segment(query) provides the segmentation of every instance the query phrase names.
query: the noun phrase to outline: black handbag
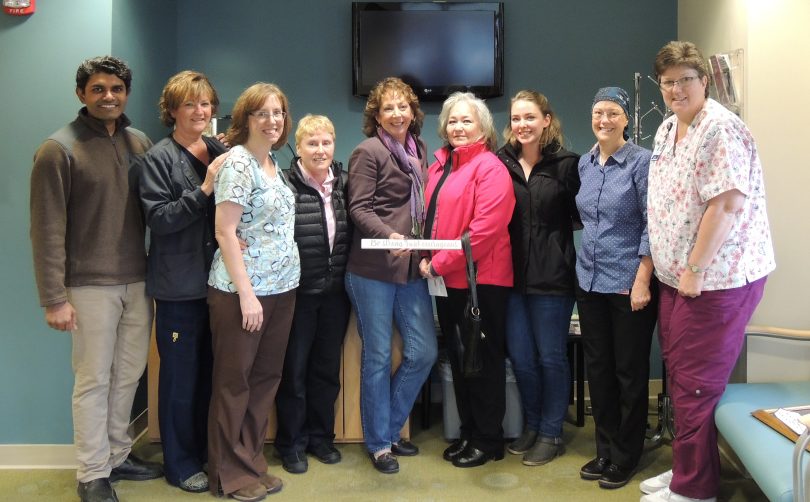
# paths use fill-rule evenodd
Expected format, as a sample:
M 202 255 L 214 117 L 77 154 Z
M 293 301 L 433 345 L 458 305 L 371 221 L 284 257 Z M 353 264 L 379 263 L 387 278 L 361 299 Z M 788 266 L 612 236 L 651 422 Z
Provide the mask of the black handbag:
M 480 375 L 483 369 L 483 359 L 480 345 L 485 337 L 481 330 L 481 320 L 476 287 L 476 274 L 475 265 L 473 261 L 469 234 L 465 232 L 461 239 L 462 245 L 466 260 L 467 277 L 469 286 L 468 298 L 463 315 L 454 327 L 461 371 L 465 377 L 474 377 Z

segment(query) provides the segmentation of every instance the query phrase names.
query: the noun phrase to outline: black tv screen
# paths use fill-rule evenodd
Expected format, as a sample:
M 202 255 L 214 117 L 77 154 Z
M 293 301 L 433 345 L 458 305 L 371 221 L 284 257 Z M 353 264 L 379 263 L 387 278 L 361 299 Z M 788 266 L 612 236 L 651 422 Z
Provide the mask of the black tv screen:
M 367 96 L 376 83 L 384 78 L 394 76 L 401 78 L 412 87 L 421 100 L 442 100 L 455 91 L 470 91 L 483 98 L 503 95 L 503 3 L 437 2 L 429 3 L 353 2 L 353 91 L 356 96 Z

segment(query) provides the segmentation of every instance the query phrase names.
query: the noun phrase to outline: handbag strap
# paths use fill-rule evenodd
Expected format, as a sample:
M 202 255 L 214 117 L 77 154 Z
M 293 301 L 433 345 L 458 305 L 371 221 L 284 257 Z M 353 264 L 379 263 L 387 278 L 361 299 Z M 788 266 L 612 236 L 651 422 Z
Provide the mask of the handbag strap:
M 470 305 L 473 316 L 478 316 L 480 313 L 477 295 L 477 289 L 475 265 L 473 261 L 471 246 L 469 232 L 465 232 L 462 236 L 461 241 L 466 260 L 466 266 L 467 276 L 470 293 Z

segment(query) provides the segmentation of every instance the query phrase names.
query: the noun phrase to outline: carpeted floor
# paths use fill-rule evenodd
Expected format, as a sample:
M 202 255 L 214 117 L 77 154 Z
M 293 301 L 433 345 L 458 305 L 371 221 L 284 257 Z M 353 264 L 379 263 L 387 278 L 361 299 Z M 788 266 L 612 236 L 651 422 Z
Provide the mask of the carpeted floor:
M 278 460 L 272 456 L 272 446 L 267 446 L 265 451 L 272 471 L 284 480 L 285 485 L 281 493 L 267 497 L 269 501 L 423 501 L 427 502 L 452 501 L 585 501 L 592 502 L 639 501 L 638 482 L 670 468 L 671 448 L 665 445 L 646 451 L 638 473 L 630 484 L 618 490 L 601 490 L 596 483 L 579 479 L 579 467 L 593 457 L 593 421 L 587 416 L 586 427 L 578 428 L 566 422 L 564 433 L 567 449 L 566 454 L 545 466 L 529 467 L 521 465 L 520 456 L 507 455 L 504 460 L 469 469 L 459 469 L 442 460 L 441 453 L 447 444 L 442 436 L 442 421 L 437 410 L 431 429 L 421 430 L 416 424 L 411 440 L 420 447 L 421 453 L 416 457 L 400 458 L 400 472 L 392 476 L 376 473 L 360 444 L 338 445 L 344 460 L 337 465 L 324 465 L 311 458 L 309 471 L 301 475 L 293 475 L 283 471 Z M 77 501 L 75 473 L 70 470 L 0 470 L 0 501 Z M 163 479 L 143 482 L 120 481 L 114 486 L 122 502 L 204 501 L 217 500 L 209 494 L 189 494 L 169 486 Z M 767 501 L 753 481 L 745 479 L 728 465 L 724 463 L 719 501 Z M 136 447 L 136 453 L 147 459 L 159 461 L 161 457 L 160 445 L 141 442 Z

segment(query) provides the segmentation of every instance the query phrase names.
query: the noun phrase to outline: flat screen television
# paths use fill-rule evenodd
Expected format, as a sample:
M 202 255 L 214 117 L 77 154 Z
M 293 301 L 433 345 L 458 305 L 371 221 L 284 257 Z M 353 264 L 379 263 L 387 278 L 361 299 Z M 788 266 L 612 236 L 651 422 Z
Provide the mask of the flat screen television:
M 400 77 L 413 88 L 416 94 L 423 100 L 442 100 L 455 91 L 469 91 L 482 98 L 503 96 L 503 3 L 441 2 L 352 2 L 353 76 L 353 93 L 357 96 L 367 96 L 376 83 L 389 76 Z

